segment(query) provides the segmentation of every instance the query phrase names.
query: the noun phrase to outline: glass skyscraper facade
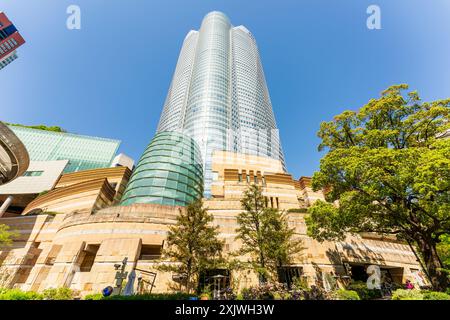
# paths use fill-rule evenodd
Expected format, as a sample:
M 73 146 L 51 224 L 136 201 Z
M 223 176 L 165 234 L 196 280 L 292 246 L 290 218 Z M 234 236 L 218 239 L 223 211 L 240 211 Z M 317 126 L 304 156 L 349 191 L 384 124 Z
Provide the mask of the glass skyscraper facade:
M 202 160 L 199 148 L 193 139 L 181 133 L 165 131 L 157 134 L 150 143 L 140 159 L 132 175 L 121 200 L 121 205 L 128 205 L 139 203 L 186 206 L 193 201 L 202 198 L 203 188 L 203 181 Z
M 49 131 L 10 125 L 9 127 L 24 144 L 29 154 L 30 160 L 35 161 L 70 160 L 64 171 L 65 173 L 100 168 L 109 167 L 117 151 L 120 144 L 120 140 L 117 140 L 58 132 Z
M 210 185 L 213 179 L 211 168 L 212 151 L 221 150 L 263 156 L 280 160 L 284 164 L 284 158 L 270 98 L 256 42 L 252 34 L 243 26 L 233 27 L 226 15 L 220 12 L 211 12 L 205 16 L 199 31 L 190 31 L 184 41 L 170 88 L 162 112 L 157 131 L 181 131 L 194 139 L 200 147 L 204 170 L 204 193 L 207 198 L 210 194 Z

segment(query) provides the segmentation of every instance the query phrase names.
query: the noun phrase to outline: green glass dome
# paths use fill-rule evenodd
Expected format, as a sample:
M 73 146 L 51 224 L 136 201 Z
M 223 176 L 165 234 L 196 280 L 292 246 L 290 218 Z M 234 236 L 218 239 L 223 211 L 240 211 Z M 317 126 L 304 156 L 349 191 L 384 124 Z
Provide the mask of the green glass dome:
M 195 141 L 191 138 L 178 132 L 165 131 L 157 134 L 150 143 L 141 157 L 130 179 L 121 201 L 121 205 L 129 205 L 137 203 L 147 203 L 180 206 L 185 206 L 194 201 L 202 197 L 203 189 L 203 179 L 202 160 L 200 151 Z

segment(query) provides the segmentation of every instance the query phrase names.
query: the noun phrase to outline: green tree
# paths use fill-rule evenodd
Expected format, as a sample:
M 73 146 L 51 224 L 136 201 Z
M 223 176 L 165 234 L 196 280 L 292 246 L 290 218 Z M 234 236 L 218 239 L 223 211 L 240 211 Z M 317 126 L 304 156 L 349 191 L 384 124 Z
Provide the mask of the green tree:
M 307 221 L 309 234 L 320 241 L 344 238 L 346 233 L 371 232 L 396 235 L 400 239 L 409 243 L 411 248 L 415 248 L 434 289 L 443 291 L 448 285 L 448 278 L 442 270 L 443 265 L 438 255 L 436 248 L 441 236 L 450 233 L 450 139 L 439 138 L 449 127 L 449 115 L 450 99 L 423 103 L 416 92 L 403 93 L 409 87 L 404 84 L 390 87 L 382 93 L 380 98 L 371 100 L 357 112 L 346 111 L 335 117 L 334 121 L 322 123 L 318 135 L 322 140 L 318 150 L 328 149 L 326 155 L 321 159 L 320 170 L 313 175 L 313 190 L 326 189 L 326 202 L 317 201 L 309 210 L 310 215 Z M 336 200 L 339 205 L 332 205 Z
M 441 242 L 438 244 L 437 248 L 439 256 L 441 259 L 445 269 L 447 273 L 450 273 L 450 236 L 449 234 L 445 234 L 440 237 Z
M 0 247 L 4 246 L 8 246 L 12 244 L 13 238 L 17 236 L 17 233 L 14 232 L 10 230 L 10 227 L 4 224 L 0 224 Z
M 218 228 L 211 226 L 213 218 L 203 207 L 202 201 L 198 200 L 187 206 L 186 211 L 181 211 L 177 218 L 177 224 L 170 227 L 167 238 L 167 248 L 163 250 L 162 256 L 174 262 L 176 264 L 161 264 L 159 267 L 160 270 L 175 272 L 184 276 L 183 284 L 187 293 L 191 293 L 195 289 L 198 282 L 200 271 L 213 267 L 222 260 L 220 259 L 223 246 L 223 242 L 218 239 Z
M 237 235 L 236 239 L 242 240 L 242 244 L 241 248 L 237 253 L 241 255 L 250 255 L 251 259 L 250 261 L 253 268 L 259 276 L 260 283 L 264 283 L 276 274 L 277 268 L 283 265 L 289 264 L 295 256 L 303 249 L 302 242 L 298 239 L 294 239 L 294 228 L 289 228 L 285 214 L 275 209 L 266 207 L 264 198 L 260 187 L 256 185 L 251 185 L 244 193 L 241 203 L 244 211 L 238 215 L 237 220 L 239 227 L 236 231 Z
M 12 126 L 35 129 L 39 130 L 56 132 L 60 132 L 64 133 L 67 132 L 67 131 L 58 126 L 53 126 L 37 125 L 33 125 L 29 126 L 20 124 L 16 124 L 8 123 L 5 122 L 5 124 Z

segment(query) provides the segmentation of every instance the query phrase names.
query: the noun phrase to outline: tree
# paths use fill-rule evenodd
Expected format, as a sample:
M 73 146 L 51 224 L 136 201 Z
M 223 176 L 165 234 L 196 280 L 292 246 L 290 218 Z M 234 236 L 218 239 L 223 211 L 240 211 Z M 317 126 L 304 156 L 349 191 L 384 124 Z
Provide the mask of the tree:
M 417 92 L 409 92 L 405 98 L 404 90 L 408 89 L 407 84 L 391 86 L 382 93 L 380 98 L 371 100 L 357 112 L 346 111 L 335 117 L 333 121 L 322 123 L 318 135 L 322 140 L 318 150 L 327 149 L 327 154 L 321 159 L 320 170 L 313 175 L 313 190 L 326 190 L 326 202 L 317 201 L 309 210 L 310 215 L 307 221 L 309 235 L 321 241 L 326 240 L 343 239 L 346 233 L 371 232 L 396 235 L 399 239 L 408 242 L 411 248 L 415 248 L 434 289 L 443 291 L 449 284 L 448 278 L 442 270 L 443 266 L 436 249 L 442 235 L 450 233 L 450 139 L 439 138 L 449 127 L 449 115 L 450 99 L 427 102 L 422 102 Z
M 238 253 L 242 255 L 250 254 L 252 267 L 259 276 L 260 283 L 265 283 L 271 277 L 275 275 L 278 267 L 290 263 L 295 255 L 303 249 L 301 241 L 293 238 L 294 234 L 294 229 L 289 228 L 285 215 L 277 210 L 272 208 L 265 207 L 265 201 L 260 187 L 256 185 L 251 185 L 244 193 L 241 203 L 244 211 L 238 215 L 237 220 L 239 227 L 236 231 L 238 239 L 242 241 L 242 246 Z
M 176 225 L 170 227 L 167 238 L 167 248 L 163 250 L 163 256 L 177 264 L 163 264 L 158 268 L 165 271 L 177 272 L 185 277 L 183 283 L 187 293 L 191 293 L 198 282 L 200 272 L 213 266 L 219 261 L 223 246 L 223 242 L 217 239 L 218 234 L 217 227 L 210 226 L 214 218 L 203 208 L 202 200 L 198 200 L 187 206 L 186 211 L 180 211 Z
M 10 227 L 6 225 L 2 224 L 0 224 L 0 247 L 7 246 L 11 245 L 13 238 L 17 236 L 17 233 L 10 231 Z
M 439 256 L 441 259 L 445 269 L 447 273 L 450 273 L 450 235 L 446 234 L 441 236 L 441 241 L 438 245 L 437 248 Z

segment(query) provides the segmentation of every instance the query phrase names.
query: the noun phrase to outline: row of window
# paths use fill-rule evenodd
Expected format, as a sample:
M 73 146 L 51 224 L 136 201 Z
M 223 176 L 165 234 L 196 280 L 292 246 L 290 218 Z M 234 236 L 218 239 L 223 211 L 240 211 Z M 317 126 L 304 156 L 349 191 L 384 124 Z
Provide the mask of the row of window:
M 0 70 L 7 66 L 9 64 L 16 59 L 17 59 L 17 56 L 14 52 L 13 54 L 4 59 L 0 61 Z
M 0 54 L 3 54 L 8 52 L 14 49 L 18 44 L 16 40 L 12 38 L 10 39 L 9 39 L 0 45 Z
M 251 182 L 252 178 L 251 176 L 247 174 L 245 178 L 246 178 L 246 182 L 249 183 Z M 238 176 L 238 181 L 241 182 L 243 181 L 243 177 L 242 173 L 239 173 Z M 253 176 L 253 182 L 257 185 L 259 180 L 257 176 Z M 262 180 L 261 181 L 264 186 L 266 185 L 265 177 L 261 177 Z
M 14 33 L 18 31 L 17 30 L 14 25 L 11 25 L 1 30 L 0 31 L 0 40 L 3 40 L 7 38 Z

